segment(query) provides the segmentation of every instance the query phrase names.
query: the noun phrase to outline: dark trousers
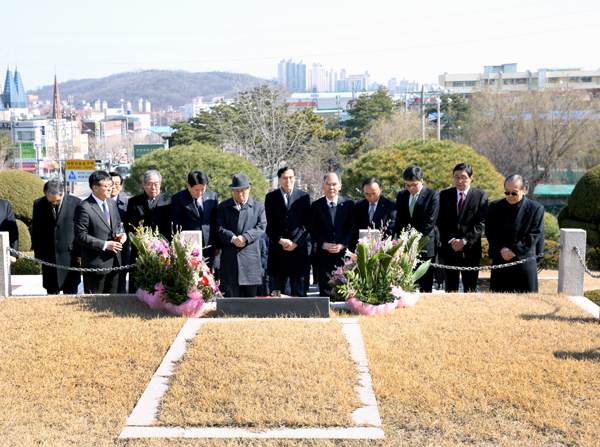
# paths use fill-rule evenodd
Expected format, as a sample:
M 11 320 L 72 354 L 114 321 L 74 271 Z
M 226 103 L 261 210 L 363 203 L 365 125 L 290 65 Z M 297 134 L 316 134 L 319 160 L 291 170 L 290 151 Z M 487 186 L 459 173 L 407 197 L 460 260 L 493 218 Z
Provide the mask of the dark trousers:
M 289 277 L 291 290 L 290 293 L 291 296 L 301 297 L 306 295 L 303 292 L 302 277 Z M 283 294 L 285 290 L 288 277 L 277 276 L 273 276 L 273 290 L 279 290 Z
M 418 281 L 420 291 L 424 293 L 431 293 L 433 288 L 434 268 L 429 267 L 427 271 Z M 433 263 L 433 257 L 424 257 L 421 259 L 423 263 L 431 259 Z
M 66 285 L 61 289 L 52 289 L 48 288 L 46 289 L 49 296 L 50 295 L 58 295 L 62 289 L 63 294 L 69 294 L 76 295 L 78 291 L 78 285 L 74 285 L 70 284 L 72 285 Z
M 535 259 L 521 264 L 505 268 L 495 269 L 491 271 L 490 286 L 492 292 L 526 293 L 529 292 L 538 292 L 538 286 L 537 265 Z M 516 259 L 509 261 L 505 261 L 498 256 L 502 260 L 498 261 L 494 258 L 493 265 L 500 265 L 515 261 Z
M 318 264 L 318 280 L 320 296 L 325 297 L 331 296 L 332 287 L 329 283 L 329 275 L 336 269 L 336 265 L 330 265 Z
M 462 280 L 465 293 L 472 293 L 476 292 L 478 279 L 479 271 L 463 271 L 444 269 L 445 285 L 445 291 L 449 293 L 459 292 L 459 278 L 462 274 Z M 446 255 L 444 257 L 444 264 L 447 265 L 463 267 L 475 267 L 479 266 L 480 260 L 480 256 L 467 256 L 463 257 L 461 252 L 457 252 L 459 253 Z
M 119 271 L 112 271 L 104 274 L 88 273 L 83 272 L 84 288 L 84 293 L 89 294 L 118 294 L 119 276 Z
M 235 298 L 246 297 L 253 298 L 257 296 L 258 285 L 228 285 L 229 293 L 229 297 L 237 297 Z

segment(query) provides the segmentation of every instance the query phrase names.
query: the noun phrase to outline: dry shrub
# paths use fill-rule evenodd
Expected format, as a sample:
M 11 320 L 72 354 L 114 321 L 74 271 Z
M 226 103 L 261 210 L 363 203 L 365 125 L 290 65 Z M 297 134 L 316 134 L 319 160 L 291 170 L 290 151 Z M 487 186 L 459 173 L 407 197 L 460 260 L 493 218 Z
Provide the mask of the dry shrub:
M 337 322 L 312 322 L 279 320 L 252 320 L 223 323 L 208 323 L 203 326 L 179 365 L 159 412 L 159 425 L 194 426 L 245 426 L 265 428 L 310 426 L 308 427 L 347 426 L 352 424 L 351 413 L 362 406 L 354 389 L 358 384 L 358 373 L 350 355 L 348 344 Z

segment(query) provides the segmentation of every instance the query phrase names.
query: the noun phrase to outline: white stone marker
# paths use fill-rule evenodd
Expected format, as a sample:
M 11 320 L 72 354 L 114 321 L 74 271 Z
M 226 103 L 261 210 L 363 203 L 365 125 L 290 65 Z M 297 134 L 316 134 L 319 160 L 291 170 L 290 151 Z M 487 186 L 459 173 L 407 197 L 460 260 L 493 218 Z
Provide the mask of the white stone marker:
M 558 293 L 565 293 L 572 296 L 583 296 L 584 288 L 584 279 L 585 271 L 578 258 L 575 248 L 577 246 L 585 263 L 586 243 L 586 232 L 581 229 L 560 229 L 560 243 L 561 247 L 559 257 L 559 268 Z

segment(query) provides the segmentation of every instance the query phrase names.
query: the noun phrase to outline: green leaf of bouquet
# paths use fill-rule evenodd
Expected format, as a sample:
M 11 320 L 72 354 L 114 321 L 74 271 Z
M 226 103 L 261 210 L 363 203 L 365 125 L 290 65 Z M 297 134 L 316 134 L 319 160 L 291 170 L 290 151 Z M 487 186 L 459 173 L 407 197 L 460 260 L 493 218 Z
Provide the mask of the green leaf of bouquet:
M 362 244 L 358 244 L 356 252 L 357 252 L 357 263 L 361 277 L 367 280 L 367 251 L 366 247 Z
M 419 242 L 418 246 L 417 253 L 420 253 L 429 240 L 430 239 L 429 236 L 424 236 Z
M 430 266 L 431 262 L 431 260 L 429 260 L 424 263 L 421 264 L 413 274 L 412 277 L 413 282 L 415 282 L 423 276 L 427 271 Z

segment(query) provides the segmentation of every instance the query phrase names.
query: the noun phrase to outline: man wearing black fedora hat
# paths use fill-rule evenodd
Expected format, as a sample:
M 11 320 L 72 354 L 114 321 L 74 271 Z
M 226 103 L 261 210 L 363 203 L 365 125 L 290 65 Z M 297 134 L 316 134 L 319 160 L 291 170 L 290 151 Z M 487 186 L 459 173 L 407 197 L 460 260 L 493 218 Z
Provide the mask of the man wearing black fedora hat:
M 259 240 L 265 231 L 267 224 L 264 205 L 250 196 L 251 185 L 246 174 L 235 174 L 232 179 L 232 184 L 228 186 L 233 189 L 233 197 L 219 204 L 217 215 L 217 234 L 222 243 L 220 285 L 229 288 L 229 297 L 255 297 L 259 286 L 262 282 L 262 272 L 261 253 Z

